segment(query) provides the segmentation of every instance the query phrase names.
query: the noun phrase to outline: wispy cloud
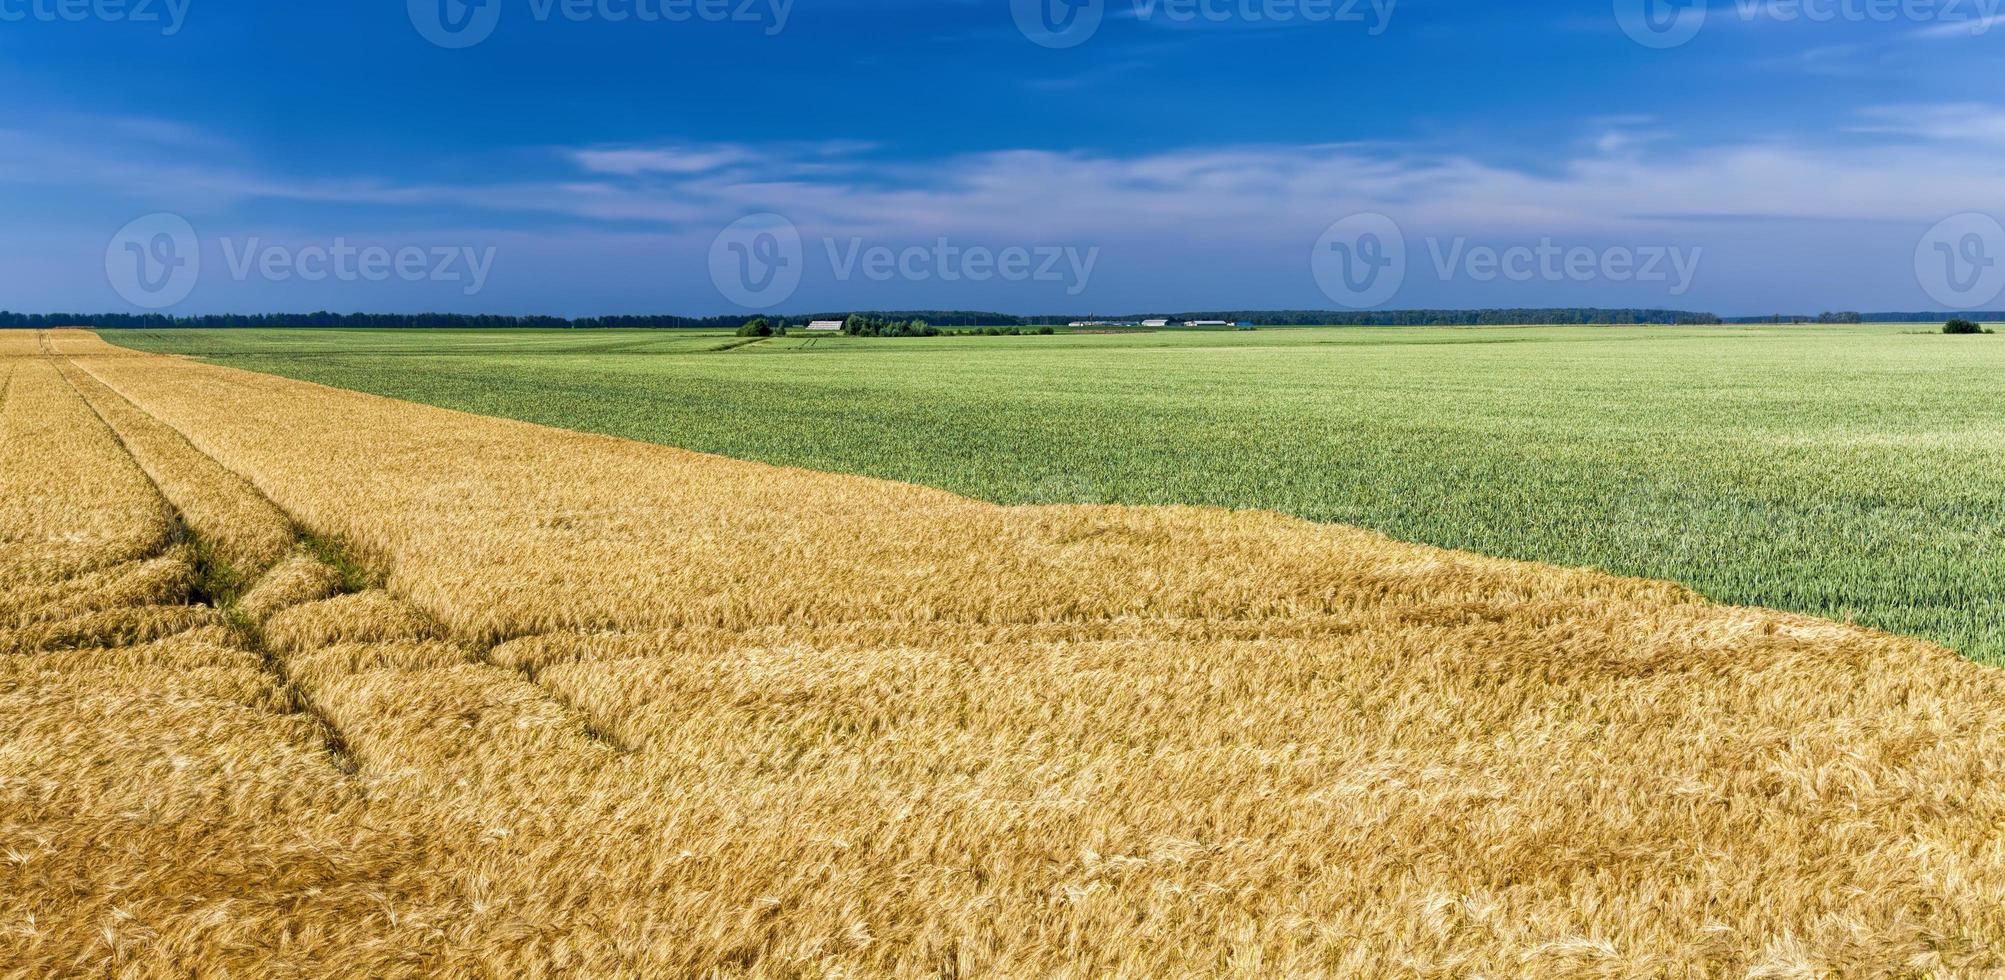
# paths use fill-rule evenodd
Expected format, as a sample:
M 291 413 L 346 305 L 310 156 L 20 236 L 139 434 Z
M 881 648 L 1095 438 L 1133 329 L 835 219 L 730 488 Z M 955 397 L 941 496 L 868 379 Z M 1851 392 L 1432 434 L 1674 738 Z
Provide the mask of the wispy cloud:
M 1819 45 L 1765 57 L 1753 62 L 1758 67 L 1801 71 L 1827 75 L 1868 75 L 1871 69 L 1867 59 L 1878 52 L 1864 44 L 1842 44 Z
M 1992 14 L 1962 20 L 1942 22 L 1912 31 L 1908 37 L 1925 40 L 1948 40 L 1983 36 L 1993 29 L 2005 25 L 2005 14 Z
M 653 173 L 676 175 L 690 175 L 712 172 L 728 166 L 754 161 L 759 156 L 749 148 L 732 145 L 704 148 L 592 148 L 569 151 L 571 159 L 587 172 L 628 176 Z
M 1212 240 L 1258 242 L 1316 227 L 1349 213 L 1380 210 L 1424 227 L 1555 234 L 1623 231 L 1672 220 L 1930 220 L 1990 203 L 2005 172 L 2005 160 L 1975 142 L 1997 139 L 1998 117 L 1978 115 L 1972 107 L 1937 107 L 1929 113 L 1901 109 L 1910 123 L 1897 132 L 1878 114 L 1857 128 L 1899 137 L 1868 147 L 1769 143 L 1690 147 L 1659 131 L 1610 128 L 1562 166 L 1534 173 L 1457 154 L 1429 154 L 1398 147 L 1352 145 L 1202 147 L 1135 155 L 1025 150 L 970 154 L 874 167 L 867 182 L 844 172 L 808 179 L 788 174 L 748 174 L 659 182 L 605 181 L 590 190 L 539 194 L 545 207 L 604 221 L 679 218 L 708 211 L 721 221 L 755 210 L 781 211 L 805 227 L 859 234 L 918 237 L 934 234 L 1106 238 L 1198 233 Z
M 252 167 L 230 168 L 192 151 L 183 160 L 149 139 L 107 139 L 82 152 L 26 131 L 0 133 L 0 180 L 83 186 L 158 209 L 215 208 L 258 199 L 483 213 L 498 227 L 520 227 L 516 214 L 705 235 L 751 211 L 780 211 L 811 232 L 921 239 L 938 234 L 967 238 L 1143 240 L 1168 234 L 1250 244 L 1303 235 L 1350 213 L 1380 210 L 1416 227 L 1471 233 L 1573 234 L 1618 233 L 1676 222 L 1788 219 L 1926 221 L 1991 204 L 2005 175 L 2005 110 L 1981 105 L 1885 106 L 1866 110 L 1849 135 L 1880 138 L 1863 147 L 1808 139 L 1698 147 L 1680 142 L 1645 118 L 1608 120 L 1569 158 L 1533 173 L 1471 156 L 1383 144 L 1253 145 L 1198 147 L 1129 155 L 1020 149 L 903 160 L 870 160 L 868 144 L 690 144 L 560 149 L 555 156 L 571 172 L 546 178 L 483 183 L 410 183 L 363 175 L 337 179 L 306 179 Z
M 1151 63 L 1139 60 L 1132 59 L 1096 65 L 1084 71 L 1066 75 L 1028 77 L 1021 82 L 1027 90 L 1042 92 L 1058 92 L 1078 90 L 1110 83 L 1123 76 L 1147 69 Z
M 1976 103 L 1962 103 L 1945 105 L 1898 105 L 1867 107 L 1860 114 L 1867 121 L 1848 130 L 1855 133 L 1893 136 L 1952 143 L 1974 143 L 2005 146 L 2005 109 Z
M 753 176 L 804 175 L 827 173 L 857 165 L 855 158 L 876 148 L 874 143 L 849 139 L 812 142 L 779 143 L 756 146 L 732 143 L 647 146 L 600 146 L 559 149 L 559 155 L 588 174 L 632 178 L 678 178 L 701 179 L 724 175 L 743 177 Z

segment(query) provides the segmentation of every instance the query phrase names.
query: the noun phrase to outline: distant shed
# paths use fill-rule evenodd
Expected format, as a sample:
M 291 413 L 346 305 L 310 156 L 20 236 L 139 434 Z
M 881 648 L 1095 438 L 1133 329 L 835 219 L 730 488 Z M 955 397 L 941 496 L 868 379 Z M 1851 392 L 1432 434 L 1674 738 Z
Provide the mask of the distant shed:
M 838 320 L 813 321 L 805 328 L 807 332 L 822 332 L 839 333 L 843 328 L 845 322 Z

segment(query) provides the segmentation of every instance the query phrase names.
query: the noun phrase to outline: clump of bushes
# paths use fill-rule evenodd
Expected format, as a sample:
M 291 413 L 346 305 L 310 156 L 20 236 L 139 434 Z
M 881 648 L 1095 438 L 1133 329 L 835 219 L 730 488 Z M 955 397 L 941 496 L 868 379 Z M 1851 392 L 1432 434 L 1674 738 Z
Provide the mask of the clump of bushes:
M 1052 326 L 1030 327 L 1008 326 L 992 326 L 964 331 L 961 335 L 972 336 L 1008 336 L 1031 335 L 1051 335 L 1056 332 Z
M 922 319 L 904 320 L 883 320 L 858 314 L 846 317 L 841 333 L 849 336 L 866 337 L 1012 336 L 1025 335 L 1052 335 L 1056 330 L 1050 326 L 994 326 L 944 330 Z
M 922 319 L 906 321 L 880 320 L 853 314 L 844 321 L 843 333 L 850 336 L 869 337 L 926 337 L 939 336 L 942 332 Z
M 1958 335 L 1989 334 L 1993 332 L 1970 320 L 1959 317 L 1948 321 L 1943 330 L 1943 334 Z
M 740 328 L 736 335 L 740 337 L 764 337 L 785 336 L 787 328 L 785 320 L 771 321 L 764 317 L 756 317 Z

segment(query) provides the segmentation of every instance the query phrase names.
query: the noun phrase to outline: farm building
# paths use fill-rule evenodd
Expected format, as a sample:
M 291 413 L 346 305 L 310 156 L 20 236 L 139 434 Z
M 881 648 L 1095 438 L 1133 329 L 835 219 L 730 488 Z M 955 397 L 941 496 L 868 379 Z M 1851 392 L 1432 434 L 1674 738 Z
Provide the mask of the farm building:
M 818 320 L 812 322 L 805 328 L 807 332 L 840 332 L 843 328 L 844 323 L 840 320 Z
M 1170 320 L 1166 318 L 1160 319 L 1149 319 L 1142 321 L 1142 327 L 1159 328 L 1169 326 Z
M 1185 322 L 1185 326 L 1190 327 L 1221 327 L 1234 325 L 1227 321 L 1219 320 L 1194 320 Z

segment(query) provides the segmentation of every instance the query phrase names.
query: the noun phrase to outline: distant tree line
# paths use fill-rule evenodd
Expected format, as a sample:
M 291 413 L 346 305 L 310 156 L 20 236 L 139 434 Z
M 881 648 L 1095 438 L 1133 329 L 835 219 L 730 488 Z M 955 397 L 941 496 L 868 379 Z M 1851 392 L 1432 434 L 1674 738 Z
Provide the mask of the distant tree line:
M 845 335 L 859 337 L 924 337 L 982 335 L 993 336 L 1039 334 L 1050 335 L 1056 332 L 1054 326 L 1004 325 L 968 326 L 944 329 L 921 318 L 907 320 L 887 319 L 861 315 L 852 315 L 843 319 L 841 332 Z M 737 336 L 745 338 L 785 337 L 790 327 L 788 319 L 759 316 L 745 322 L 736 331 Z
M 440 313 L 402 314 L 313 312 L 305 313 L 174 315 L 155 313 L 19 313 L 0 310 L 0 328 L 44 328 L 70 326 L 91 326 L 112 329 L 320 328 L 380 329 L 498 329 L 521 328 L 560 329 L 736 329 L 746 322 L 742 314 L 698 317 L 675 315 L 626 315 L 577 318 Z M 866 317 L 888 322 L 922 320 L 938 326 L 1024 325 L 1028 319 L 1001 313 L 974 311 L 865 312 Z M 790 317 L 795 322 L 844 319 L 853 314 L 848 311 Z
M 1318 310 L 1223 310 L 1107 316 L 1091 316 L 1082 319 L 1124 322 L 1167 318 L 1173 322 L 1200 321 L 1247 322 L 1262 326 L 1400 326 L 1650 324 L 1719 324 L 1721 319 L 1713 314 L 1671 310 L 1620 308 L 1496 308 L 1467 310 L 1432 310 L 1340 311 Z M 1069 322 L 1076 317 L 1053 321 L 1048 318 L 1038 322 Z
M 1778 314 L 1768 316 L 1727 318 L 1724 322 L 1731 324 L 1846 324 L 1869 323 L 1940 323 L 1951 315 L 1936 311 L 1904 312 L 1854 312 L 1826 313 L 1815 316 Z M 2005 322 L 2005 311 L 1973 311 L 1954 316 L 1979 322 Z
M 1865 322 L 1892 323 L 1930 323 L 1944 320 L 1946 315 L 1941 312 L 1906 312 L 1904 313 L 1874 313 L 1864 314 Z M 2005 311 L 1971 311 L 1955 315 L 1965 319 L 1981 322 L 2005 322 Z
M 1017 325 L 993 326 L 974 328 L 950 332 L 956 336 L 990 336 L 1053 335 L 1057 331 L 1053 325 Z
M 867 337 L 923 337 L 980 335 L 991 336 L 1010 336 L 1036 334 L 1050 335 L 1056 331 L 1052 325 L 1038 326 L 1020 323 L 957 327 L 952 329 L 944 329 L 921 318 L 908 320 L 886 319 L 862 315 L 851 315 L 844 320 L 842 333 L 850 336 Z
M 862 310 L 797 316 L 794 320 L 802 322 L 821 320 L 847 320 L 853 315 L 884 322 L 902 321 L 906 322 L 921 321 L 937 327 L 965 327 L 995 325 L 1018 325 L 1029 322 L 1028 318 L 995 312 L 942 310 Z
M 1867 321 L 1865 315 L 1857 312 L 1826 312 L 1814 316 L 1774 314 L 1766 316 L 1742 317 L 1726 318 L 1725 323 L 1739 325 L 1762 324 L 1858 324 Z
M 1830 312 L 1817 315 L 1778 314 L 1763 316 L 1722 318 L 1709 313 L 1672 310 L 1624 308 L 1499 308 L 1464 310 L 1331 311 L 1327 310 L 1215 310 L 1156 313 L 1021 316 L 987 311 L 849 311 L 788 316 L 791 323 L 857 318 L 882 324 L 921 323 L 937 328 L 1062 326 L 1073 321 L 1137 322 L 1153 319 L 1247 322 L 1259 325 L 1414 326 L 1570 324 L 1669 324 L 1678 325 L 1890 322 L 1895 323 L 1941 322 L 1946 314 L 1935 312 L 1876 313 Z M 436 313 L 400 314 L 322 312 L 177 316 L 155 313 L 19 313 L 0 311 L 0 328 L 39 328 L 86 325 L 114 329 L 236 328 L 510 329 L 738 329 L 746 322 L 743 315 L 696 317 L 676 315 L 628 315 L 579 318 Z M 1965 313 L 1977 321 L 2005 321 L 2005 311 Z
M 0 327 L 39 328 L 70 326 L 93 326 L 110 329 L 280 328 L 333 327 L 346 328 L 481 329 L 533 328 L 562 329 L 584 325 L 587 321 L 577 321 L 559 317 L 448 314 L 340 314 L 328 312 L 263 314 L 226 314 L 191 316 L 173 316 L 162 314 L 90 314 L 68 313 L 31 314 L 0 311 Z M 681 326 L 666 321 L 679 318 L 634 317 L 609 319 L 642 321 L 635 326 Z
M 941 330 L 923 318 L 907 320 L 885 319 L 861 315 L 852 315 L 844 319 L 842 333 L 849 336 L 870 337 L 907 337 L 940 336 Z

